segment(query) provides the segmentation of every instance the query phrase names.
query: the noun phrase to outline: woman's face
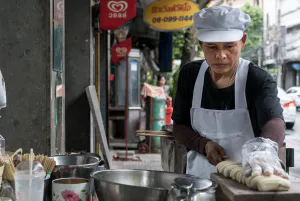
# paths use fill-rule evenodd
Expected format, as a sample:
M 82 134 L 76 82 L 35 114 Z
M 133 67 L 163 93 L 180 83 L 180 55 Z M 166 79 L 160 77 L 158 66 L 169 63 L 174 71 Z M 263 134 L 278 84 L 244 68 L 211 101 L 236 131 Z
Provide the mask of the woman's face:
M 219 74 L 224 74 L 231 71 L 231 70 L 237 66 L 240 55 L 241 52 L 245 45 L 246 37 L 246 33 L 240 41 L 232 42 L 218 42 L 216 43 L 200 42 L 201 49 L 202 48 L 207 62 L 213 72 Z
M 158 82 L 159 87 L 160 86 L 164 86 L 166 82 L 166 81 L 165 77 L 161 77 L 161 78 Z

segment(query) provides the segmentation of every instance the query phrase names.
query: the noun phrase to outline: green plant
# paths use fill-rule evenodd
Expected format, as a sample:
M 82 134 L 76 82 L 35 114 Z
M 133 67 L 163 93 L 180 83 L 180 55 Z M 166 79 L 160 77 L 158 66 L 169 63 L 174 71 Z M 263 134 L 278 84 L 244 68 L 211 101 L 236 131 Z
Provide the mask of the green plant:
M 255 52 L 256 55 L 257 50 L 256 50 L 263 35 L 263 11 L 259 7 L 253 6 L 252 6 L 248 3 L 247 3 L 240 9 L 249 15 L 251 19 L 251 23 L 247 30 L 246 29 L 247 37 L 246 44 L 241 56 L 243 57 L 247 57 L 250 54 L 254 52 Z

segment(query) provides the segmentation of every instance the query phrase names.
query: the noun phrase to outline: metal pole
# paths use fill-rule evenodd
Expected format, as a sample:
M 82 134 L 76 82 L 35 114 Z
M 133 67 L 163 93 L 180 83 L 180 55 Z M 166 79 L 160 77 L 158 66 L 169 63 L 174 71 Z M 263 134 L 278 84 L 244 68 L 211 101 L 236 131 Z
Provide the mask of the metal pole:
M 258 57 L 258 64 L 261 68 L 262 66 L 262 40 L 260 36 L 259 42 Z
M 107 100 L 106 114 L 107 120 L 106 125 L 108 136 L 107 141 L 108 139 L 108 145 L 110 140 L 109 134 L 110 136 L 109 123 L 108 124 L 110 117 L 109 113 L 110 103 L 110 83 L 111 65 L 111 32 L 112 31 L 108 30 L 107 35 L 107 90 L 106 94 Z
M 152 130 L 152 127 L 153 121 L 152 117 L 153 113 L 152 115 L 153 108 L 152 110 L 153 105 L 152 104 L 153 98 L 149 97 L 150 105 L 150 115 L 149 120 L 150 118 L 149 122 L 150 120 L 150 130 Z M 152 151 L 152 138 L 153 137 L 149 136 L 149 148 L 148 152 L 151 153 Z
M 92 3 L 91 1 L 90 12 L 90 85 L 94 85 L 95 79 L 95 78 L 94 71 L 95 73 L 94 64 L 94 41 L 93 34 L 92 17 Z M 94 120 L 91 110 L 90 113 L 90 151 L 91 153 L 95 153 L 95 133 Z
M 277 54 L 277 71 L 278 69 L 277 76 L 277 83 L 278 87 L 282 87 L 282 66 L 281 49 L 281 23 L 280 19 L 281 15 L 281 11 L 278 5 L 280 3 L 277 1 L 278 4 L 277 5 L 279 9 L 278 8 L 277 23 L 277 43 L 278 47 Z
M 101 40 L 101 35 L 99 31 L 97 34 L 97 38 L 96 47 L 97 45 L 96 52 L 96 85 L 97 94 L 99 102 L 99 107 L 100 105 L 100 75 L 100 71 L 101 65 L 100 67 L 100 62 L 101 50 L 100 52 L 101 46 L 100 48 Z M 97 135 L 95 137 L 95 143 L 96 145 L 95 150 L 96 154 L 100 155 L 100 144 L 99 133 L 97 133 Z
M 126 146 L 126 160 L 128 160 L 128 138 L 129 118 L 128 119 L 129 115 L 129 71 L 128 56 L 126 56 L 126 79 L 125 96 L 125 132 L 126 138 L 125 136 Z

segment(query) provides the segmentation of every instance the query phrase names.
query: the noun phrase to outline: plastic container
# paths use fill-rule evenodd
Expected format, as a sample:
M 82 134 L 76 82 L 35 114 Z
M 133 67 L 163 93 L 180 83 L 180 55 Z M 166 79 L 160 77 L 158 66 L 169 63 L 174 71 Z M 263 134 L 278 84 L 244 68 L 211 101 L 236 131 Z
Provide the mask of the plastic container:
M 167 101 L 166 116 L 166 118 L 165 122 L 167 126 L 168 125 L 172 124 L 172 118 L 171 120 L 173 111 L 172 102 L 172 101 Z
M 1 134 L 0 137 L 0 153 L 1 155 L 5 155 L 5 140 L 3 136 Z
M 32 171 L 32 175 L 30 175 L 30 166 L 29 161 L 23 161 L 16 167 L 15 180 L 15 184 L 16 200 L 19 201 L 41 201 L 43 200 L 44 190 L 44 184 L 45 176 L 46 174 L 42 165 L 42 164 L 36 161 L 33 161 Z
M 163 125 L 165 125 L 166 111 L 166 100 L 165 98 L 157 97 L 155 98 L 147 97 L 146 108 L 147 121 L 146 122 L 146 129 L 149 130 L 155 131 L 159 131 L 161 130 Z M 161 152 L 160 145 L 160 137 L 151 137 L 152 139 L 151 149 L 153 153 L 157 153 Z

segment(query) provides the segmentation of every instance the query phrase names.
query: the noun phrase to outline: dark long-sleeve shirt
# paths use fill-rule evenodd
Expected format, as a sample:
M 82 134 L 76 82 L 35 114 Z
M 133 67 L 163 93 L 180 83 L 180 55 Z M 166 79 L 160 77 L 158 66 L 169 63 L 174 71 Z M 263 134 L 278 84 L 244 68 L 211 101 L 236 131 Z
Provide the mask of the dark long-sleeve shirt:
M 285 126 L 282 113 L 283 111 L 277 96 L 277 87 L 276 83 L 269 73 L 252 63 L 250 63 L 246 85 L 246 96 L 248 109 L 254 133 L 256 137 L 264 137 L 269 138 L 278 143 L 279 147 L 282 145 L 285 137 Z M 203 61 L 197 61 L 187 64 L 182 68 L 178 79 L 177 90 L 176 94 L 173 114 L 172 118 L 174 122 L 173 134 L 177 140 L 189 149 L 197 151 L 203 155 L 205 145 L 209 139 L 203 137 L 193 130 L 191 126 L 190 111 L 192 104 L 193 93 L 194 87 L 201 65 Z M 208 109 L 224 110 L 227 105 L 227 109 L 234 109 L 235 105 L 234 92 L 234 85 L 226 88 L 220 89 L 215 88 L 211 82 L 208 71 L 207 70 L 205 76 L 201 107 Z

